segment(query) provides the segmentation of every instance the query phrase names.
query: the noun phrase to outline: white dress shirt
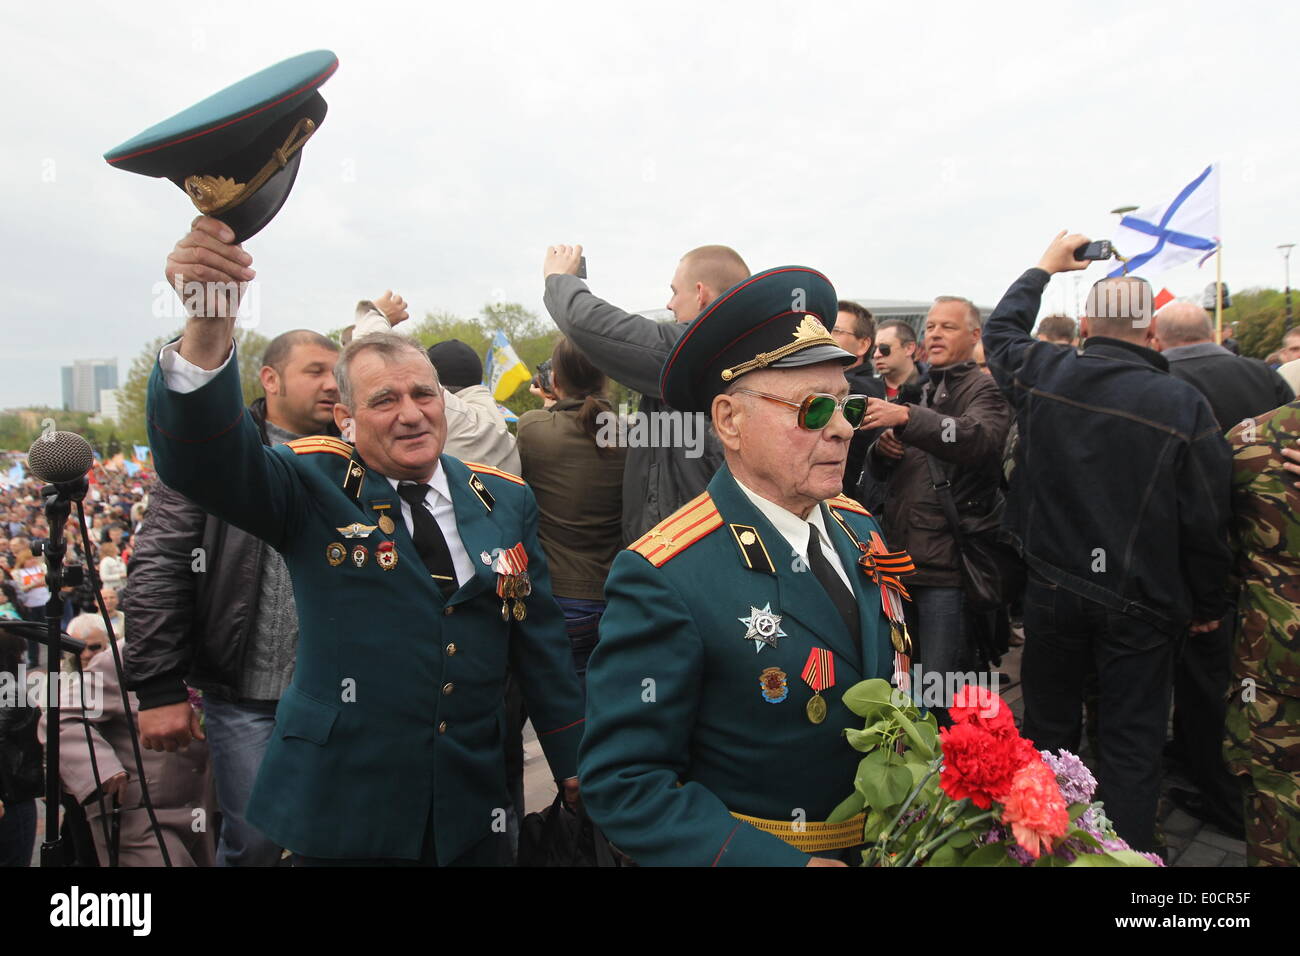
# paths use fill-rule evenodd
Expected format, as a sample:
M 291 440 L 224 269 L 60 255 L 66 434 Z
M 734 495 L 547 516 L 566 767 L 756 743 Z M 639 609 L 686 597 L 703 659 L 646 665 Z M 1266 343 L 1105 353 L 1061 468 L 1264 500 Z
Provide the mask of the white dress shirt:
M 458 586 L 463 585 L 475 575 L 474 563 L 465 548 L 459 534 L 446 473 L 439 462 L 433 475 L 427 483 L 430 487 L 422 504 L 432 514 L 442 532 L 452 559 Z M 414 521 L 410 505 L 399 496 L 403 518 L 409 533 L 414 537 Z M 400 480 L 385 476 L 390 485 L 397 491 Z
M 436 520 L 448 546 L 459 586 L 470 580 L 475 574 L 474 566 L 461 540 L 458 530 L 447 477 L 439 462 L 429 482 L 430 490 L 426 495 L 424 505 Z M 206 370 L 194 365 L 179 354 L 179 341 L 164 346 L 160 351 L 159 361 L 167 388 L 178 393 L 187 393 L 198 389 L 217 375 L 231 359 L 234 349 L 218 369 Z M 404 521 L 410 534 L 414 535 L 414 524 L 409 504 L 399 497 Z M 400 481 L 385 476 L 395 492 Z
M 798 555 L 806 571 L 808 564 L 809 526 L 815 528 L 822 553 L 849 590 L 854 593 L 851 583 L 839 555 L 830 541 L 820 505 L 812 509 L 807 520 L 756 494 L 737 479 L 736 483 L 740 489 L 789 544 L 793 555 Z

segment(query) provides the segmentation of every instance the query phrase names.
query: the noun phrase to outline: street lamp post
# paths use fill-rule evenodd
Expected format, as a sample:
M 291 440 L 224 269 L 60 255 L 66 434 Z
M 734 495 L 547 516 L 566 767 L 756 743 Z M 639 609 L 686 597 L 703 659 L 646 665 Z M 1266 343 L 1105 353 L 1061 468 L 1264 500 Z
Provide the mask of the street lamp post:
M 1277 248 L 1282 252 L 1284 258 L 1285 270 L 1286 328 L 1292 327 L 1293 318 L 1291 290 L 1289 283 L 1289 256 L 1291 251 L 1295 244 L 1293 243 L 1279 244 Z

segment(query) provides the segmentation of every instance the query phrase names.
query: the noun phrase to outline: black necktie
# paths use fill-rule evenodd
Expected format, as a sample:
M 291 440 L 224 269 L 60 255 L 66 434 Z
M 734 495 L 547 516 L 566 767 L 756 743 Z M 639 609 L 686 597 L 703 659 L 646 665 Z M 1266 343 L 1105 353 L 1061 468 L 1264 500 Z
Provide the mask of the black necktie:
M 454 567 L 448 546 L 439 525 L 424 503 L 430 488 L 428 484 L 405 482 L 398 485 L 398 493 L 410 507 L 414 526 L 413 543 L 423 562 L 446 598 L 456 590 L 457 585 Z
M 820 541 L 820 535 L 816 526 L 809 523 L 808 557 L 811 570 L 829 596 L 839 612 L 852 638 L 856 641 L 859 634 L 859 619 L 857 603 L 853 594 L 836 572 L 822 551 Z

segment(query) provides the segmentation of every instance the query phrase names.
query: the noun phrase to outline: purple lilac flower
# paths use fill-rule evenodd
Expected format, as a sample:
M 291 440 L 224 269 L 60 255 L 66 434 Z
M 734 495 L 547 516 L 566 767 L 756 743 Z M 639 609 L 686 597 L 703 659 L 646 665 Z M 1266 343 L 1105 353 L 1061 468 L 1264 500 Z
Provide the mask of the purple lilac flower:
M 1139 855 L 1148 860 L 1158 867 L 1163 867 L 1166 865 L 1163 859 L 1158 854 L 1147 852 L 1139 852 Z
M 1031 866 L 1034 862 L 1034 857 L 1017 843 L 1013 843 L 1007 846 L 1007 854 L 1018 863 L 1023 866 Z
M 1068 804 L 1087 803 L 1091 801 L 1097 786 L 1095 778 L 1079 757 L 1064 749 L 1060 749 L 1056 757 L 1048 751 L 1040 751 L 1042 757 L 1055 774 L 1063 796 Z

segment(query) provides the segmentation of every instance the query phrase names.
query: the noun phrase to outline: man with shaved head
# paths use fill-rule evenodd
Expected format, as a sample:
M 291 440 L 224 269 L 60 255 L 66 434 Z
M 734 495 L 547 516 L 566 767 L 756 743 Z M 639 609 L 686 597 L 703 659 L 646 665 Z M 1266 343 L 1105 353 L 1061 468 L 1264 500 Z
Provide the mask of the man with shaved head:
M 670 410 L 660 393 L 659 372 L 688 325 L 720 294 L 750 277 L 748 266 L 732 248 L 720 245 L 701 246 L 686 253 L 678 263 L 670 283 L 671 295 L 665 307 L 674 314 L 675 322 L 659 322 L 627 312 L 593 295 L 579 274 L 583 247 L 559 245 L 548 247 L 544 263 L 545 307 L 560 329 L 602 373 L 643 396 L 638 413 L 651 427 L 640 431 L 661 438 L 666 435 L 703 435 L 702 444 L 651 442 L 651 447 L 630 447 L 625 461 L 622 528 L 625 543 L 629 543 L 703 491 L 722 461 L 722 450 L 705 415 Z M 673 423 L 662 416 L 693 416 L 689 431 L 685 422 Z
M 1240 786 L 1224 765 L 1221 747 L 1227 713 L 1225 691 L 1231 682 L 1231 663 L 1236 617 L 1234 608 L 1225 615 L 1218 630 L 1185 642 L 1175 668 L 1173 753 L 1183 764 L 1199 792 L 1174 788 L 1169 794 L 1174 802 L 1191 814 L 1239 837 L 1242 830 Z M 1175 301 L 1158 312 L 1160 349 L 1169 366 L 1170 374 L 1191 384 L 1207 398 L 1221 430 L 1227 431 L 1245 422 L 1251 422 L 1294 399 L 1293 391 L 1281 376 L 1259 359 L 1238 356 L 1215 342 L 1212 316 L 1194 302 Z
M 1156 850 L 1155 819 L 1175 655 L 1180 639 L 1216 630 L 1226 607 L 1225 586 L 1230 570 L 1227 530 L 1231 454 L 1207 401 L 1194 387 L 1168 374 L 1169 363 L 1154 347 L 1162 326 L 1153 312 L 1150 285 L 1137 278 L 1104 279 L 1092 287 L 1081 323 L 1082 352 L 1035 340 L 1030 332 L 1050 275 L 1087 267 L 1073 256 L 1089 239 L 1060 232 L 1038 262 L 1012 285 L 985 326 L 984 339 L 993 375 L 1014 406 L 1020 435 L 1004 524 L 1030 571 L 1024 602 L 1024 733 L 1042 750 L 1079 748 L 1085 677 L 1094 668 L 1099 678 L 1099 792 L 1120 835 L 1139 851 Z
M 1176 301 L 1160 310 L 1157 317 L 1160 329 L 1159 341 L 1162 354 L 1168 360 L 1171 374 L 1190 383 L 1206 396 L 1223 432 L 1233 428 L 1245 419 L 1261 415 L 1293 400 L 1295 394 L 1282 377 L 1260 360 L 1236 355 L 1214 342 L 1213 318 L 1205 309 L 1192 302 Z

